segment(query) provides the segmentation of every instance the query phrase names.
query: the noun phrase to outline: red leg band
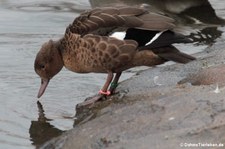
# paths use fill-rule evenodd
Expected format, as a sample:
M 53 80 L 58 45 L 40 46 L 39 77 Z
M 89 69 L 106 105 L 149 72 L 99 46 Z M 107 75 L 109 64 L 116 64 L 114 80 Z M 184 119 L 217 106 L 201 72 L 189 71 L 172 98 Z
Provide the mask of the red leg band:
M 107 95 L 107 96 L 111 94 L 111 93 L 112 92 L 108 91 L 105 92 L 101 90 L 100 89 L 99 94 L 106 95 Z

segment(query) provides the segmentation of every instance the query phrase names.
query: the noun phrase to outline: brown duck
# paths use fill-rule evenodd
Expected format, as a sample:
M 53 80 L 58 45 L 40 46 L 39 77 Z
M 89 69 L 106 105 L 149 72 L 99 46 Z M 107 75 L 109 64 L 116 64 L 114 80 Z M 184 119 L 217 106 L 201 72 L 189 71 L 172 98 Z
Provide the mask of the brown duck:
M 61 70 L 63 66 L 72 71 L 79 73 L 87 73 L 91 72 L 100 73 L 107 73 L 108 75 L 105 83 L 97 96 L 88 101 L 91 103 L 99 99 L 104 96 L 112 94 L 116 87 L 122 71 L 137 66 L 153 66 L 158 65 L 170 60 L 182 63 L 188 63 L 196 58 L 181 52 L 172 45 L 174 43 L 187 43 L 191 41 L 182 35 L 172 31 L 174 27 L 174 20 L 168 17 L 159 14 L 153 13 L 141 8 L 135 8 L 127 7 L 125 8 L 99 8 L 84 12 L 80 16 L 76 18 L 72 24 L 67 27 L 64 37 L 57 41 L 53 41 L 51 40 L 43 45 L 36 57 L 34 66 L 36 72 L 41 78 L 41 86 L 38 94 L 38 98 L 42 96 L 50 80 L 55 75 Z M 115 31 L 125 31 L 124 41 L 108 36 Z M 114 73 L 116 74 L 114 78 Z

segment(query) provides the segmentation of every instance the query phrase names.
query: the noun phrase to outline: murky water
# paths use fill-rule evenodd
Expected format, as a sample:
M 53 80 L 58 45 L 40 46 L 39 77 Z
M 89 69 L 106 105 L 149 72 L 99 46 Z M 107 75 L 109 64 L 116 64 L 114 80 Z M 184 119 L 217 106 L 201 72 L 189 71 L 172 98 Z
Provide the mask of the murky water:
M 45 94 L 38 104 L 36 96 L 40 84 L 40 80 L 33 70 L 33 62 L 37 52 L 42 44 L 50 39 L 57 39 L 62 36 L 67 25 L 83 10 L 90 8 L 89 0 L 81 0 L 77 1 L 71 0 L 62 1 L 58 0 L 22 0 L 18 1 L 10 0 L 1 0 L 0 3 L 0 103 L 0 148 L 9 149 L 29 149 L 37 147 L 44 142 L 49 139 L 60 134 L 63 131 L 73 128 L 74 117 L 75 113 L 74 109 L 76 104 L 84 100 L 85 98 L 95 94 L 104 82 L 106 75 L 102 74 L 75 74 L 64 69 L 51 81 Z M 225 17 L 224 0 L 215 0 L 212 4 L 219 16 Z M 204 49 L 207 45 L 202 44 L 198 46 L 186 45 L 181 47 L 192 53 Z M 220 37 L 215 40 L 225 40 L 224 34 L 221 33 Z M 126 73 L 122 79 L 130 77 L 133 73 Z M 221 32 L 225 30 L 223 27 L 218 28 Z

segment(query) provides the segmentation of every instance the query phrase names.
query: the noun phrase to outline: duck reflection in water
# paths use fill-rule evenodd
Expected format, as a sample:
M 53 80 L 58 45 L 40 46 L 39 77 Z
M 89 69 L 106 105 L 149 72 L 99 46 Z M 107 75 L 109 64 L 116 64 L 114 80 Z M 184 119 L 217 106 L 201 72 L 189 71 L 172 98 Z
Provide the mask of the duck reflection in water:
M 37 121 L 31 121 L 31 123 L 29 131 L 30 135 L 30 139 L 33 143 L 32 144 L 38 148 L 43 144 L 51 139 L 60 135 L 65 131 L 63 131 L 61 130 L 56 128 L 52 125 L 49 122 L 52 120 L 45 117 L 45 115 L 44 110 L 42 105 L 38 100 L 37 104 L 39 115 Z

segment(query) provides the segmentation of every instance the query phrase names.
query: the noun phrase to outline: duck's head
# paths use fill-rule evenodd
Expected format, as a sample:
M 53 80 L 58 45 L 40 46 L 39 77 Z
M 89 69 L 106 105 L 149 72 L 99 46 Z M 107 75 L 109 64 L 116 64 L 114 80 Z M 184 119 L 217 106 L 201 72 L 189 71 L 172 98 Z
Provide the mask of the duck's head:
M 34 65 L 35 72 L 40 76 L 41 80 L 41 86 L 38 93 L 38 98 L 40 98 L 43 94 L 51 78 L 57 74 L 62 68 L 63 66 L 63 61 L 60 52 L 59 48 L 60 44 L 59 42 L 55 42 L 51 40 L 50 41 L 42 45 L 42 47 L 38 53 L 37 53 Z

